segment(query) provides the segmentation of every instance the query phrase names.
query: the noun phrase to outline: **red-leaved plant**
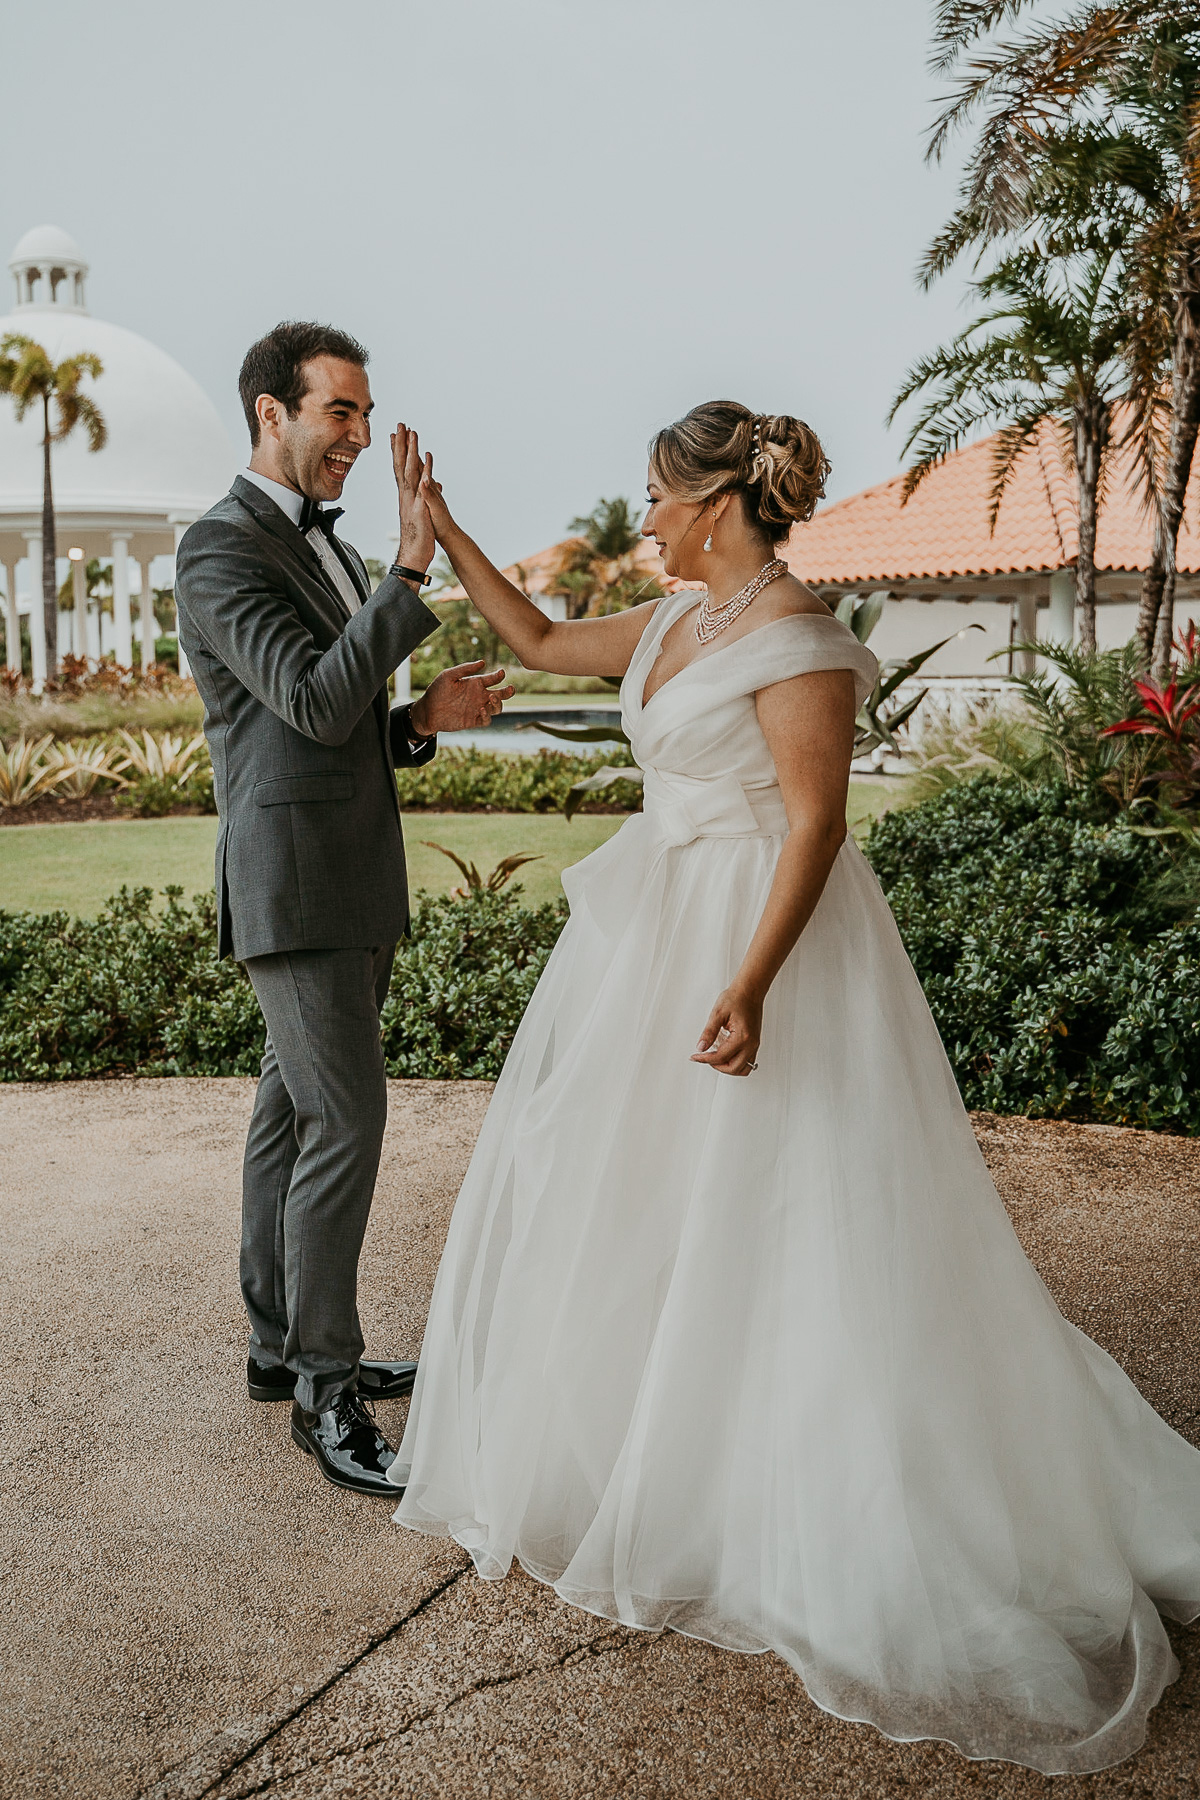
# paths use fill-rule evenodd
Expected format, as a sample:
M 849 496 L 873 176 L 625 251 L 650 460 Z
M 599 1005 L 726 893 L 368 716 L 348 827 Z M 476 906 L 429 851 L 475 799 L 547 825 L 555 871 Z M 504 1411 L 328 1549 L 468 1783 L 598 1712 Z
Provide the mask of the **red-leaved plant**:
M 1179 660 L 1172 659 L 1170 680 L 1164 688 L 1153 681 L 1136 680 L 1134 684 L 1145 710 L 1102 729 L 1101 737 L 1138 736 L 1152 740 L 1162 752 L 1166 766 L 1148 774 L 1146 778 L 1170 788 L 1172 804 L 1182 810 L 1200 803 L 1200 633 L 1192 622 L 1174 640 Z

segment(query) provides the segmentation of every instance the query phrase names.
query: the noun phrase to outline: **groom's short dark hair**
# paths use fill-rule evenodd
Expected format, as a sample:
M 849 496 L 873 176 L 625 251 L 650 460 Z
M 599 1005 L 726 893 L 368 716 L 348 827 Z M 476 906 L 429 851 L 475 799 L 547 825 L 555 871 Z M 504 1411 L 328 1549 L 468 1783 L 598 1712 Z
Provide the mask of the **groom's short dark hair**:
M 260 395 L 269 394 L 284 406 L 290 418 L 295 416 L 308 387 L 303 366 L 319 355 L 329 355 L 364 368 L 370 358 L 366 349 L 351 336 L 329 325 L 311 322 L 283 321 L 252 345 L 245 355 L 239 377 L 239 391 L 253 447 L 259 442 L 260 427 L 255 404 Z

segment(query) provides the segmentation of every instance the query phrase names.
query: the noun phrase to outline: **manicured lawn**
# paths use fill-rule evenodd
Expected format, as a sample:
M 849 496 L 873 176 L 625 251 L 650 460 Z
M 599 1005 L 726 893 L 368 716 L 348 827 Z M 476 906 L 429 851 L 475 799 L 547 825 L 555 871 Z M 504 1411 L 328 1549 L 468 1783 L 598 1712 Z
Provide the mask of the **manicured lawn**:
M 0 829 L 0 909 L 44 911 L 61 908 L 75 915 L 95 915 L 106 898 L 122 886 L 180 884 L 187 896 L 212 887 L 216 818 L 181 817 L 158 820 L 39 825 Z M 560 894 L 559 871 L 601 845 L 622 822 L 619 816 L 586 816 L 568 824 L 558 815 L 416 814 L 405 820 L 411 886 L 445 892 L 463 880 L 453 863 L 421 841 L 430 838 L 478 865 L 484 876 L 505 856 L 520 851 L 538 852 L 544 859 L 519 872 L 529 900 L 537 903 Z
M 123 886 L 181 886 L 186 896 L 211 887 L 217 820 L 209 817 L 181 817 L 156 820 L 22 826 L 0 828 L 0 909 L 40 911 L 60 909 L 84 916 L 95 915 L 106 898 Z M 558 896 L 560 871 L 604 843 L 623 822 L 619 816 L 583 815 L 568 823 L 558 814 L 418 813 L 406 817 L 405 830 L 412 887 L 446 892 L 463 879 L 453 864 L 422 841 L 431 839 L 477 865 L 484 877 L 506 855 L 532 851 L 543 859 L 518 872 L 529 901 L 536 903 Z M 863 779 L 852 782 L 848 818 L 857 832 L 901 797 L 901 782 Z
M 81 916 L 95 915 L 106 898 L 123 886 L 147 885 L 159 889 L 168 884 L 181 884 L 187 895 L 213 886 L 213 854 L 217 821 L 208 817 L 182 817 L 157 820 L 51 824 L 0 828 L 0 909 L 41 912 L 62 909 Z

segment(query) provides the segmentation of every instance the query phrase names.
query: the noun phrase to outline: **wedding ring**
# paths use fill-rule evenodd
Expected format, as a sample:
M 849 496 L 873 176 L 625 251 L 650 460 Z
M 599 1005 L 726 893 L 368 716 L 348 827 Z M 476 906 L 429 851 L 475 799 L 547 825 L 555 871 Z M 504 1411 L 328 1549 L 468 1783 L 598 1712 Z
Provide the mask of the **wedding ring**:
M 746 1065 L 747 1073 L 752 1072 L 758 1068 L 757 1062 L 751 1062 Z

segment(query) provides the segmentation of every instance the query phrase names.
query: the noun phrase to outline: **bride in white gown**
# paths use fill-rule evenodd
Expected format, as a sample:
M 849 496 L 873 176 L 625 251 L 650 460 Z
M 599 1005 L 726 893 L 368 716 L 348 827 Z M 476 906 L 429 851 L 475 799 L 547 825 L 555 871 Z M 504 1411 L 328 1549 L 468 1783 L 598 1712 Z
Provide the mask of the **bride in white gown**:
M 1005 1758 L 1049 1773 L 1093 1771 L 1128 1757 L 1144 1739 L 1147 1715 L 1178 1670 L 1159 1614 L 1186 1621 L 1200 1612 L 1200 1455 L 1158 1418 L 1109 1355 L 1064 1320 L 1022 1252 L 981 1157 L 930 1014 L 875 877 L 843 825 L 854 711 L 874 679 L 875 658 L 786 572 L 743 599 L 793 520 L 810 517 L 828 465 L 807 426 L 724 402 L 699 407 L 652 444 L 648 523 L 669 574 L 709 584 L 605 619 L 552 624 L 500 576 L 451 518 L 427 464 L 424 487 L 438 536 L 474 602 L 528 667 L 624 675 L 623 719 L 645 777 L 644 812 L 563 877 L 571 913 L 514 1040 L 458 1200 L 435 1288 L 408 1426 L 388 1479 L 406 1488 L 395 1517 L 404 1527 L 456 1538 L 489 1580 L 519 1563 L 568 1602 L 632 1627 L 675 1629 L 740 1652 L 777 1651 L 823 1708 L 901 1739 L 945 1738 L 969 1756 Z

